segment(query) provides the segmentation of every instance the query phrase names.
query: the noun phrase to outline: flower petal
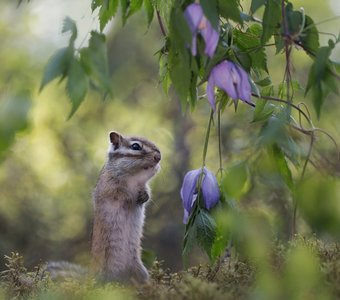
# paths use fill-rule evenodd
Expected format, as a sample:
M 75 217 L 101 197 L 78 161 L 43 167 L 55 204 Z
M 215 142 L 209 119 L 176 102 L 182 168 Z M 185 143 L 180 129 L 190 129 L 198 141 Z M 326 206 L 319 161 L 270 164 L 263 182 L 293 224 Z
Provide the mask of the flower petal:
M 203 16 L 203 11 L 199 3 L 193 3 L 186 7 L 185 12 L 184 10 L 184 15 L 193 34 L 198 32 L 198 28 Z
M 186 224 L 188 223 L 189 215 L 188 211 L 185 209 L 184 208 L 184 212 L 183 223 Z
M 251 86 L 249 80 L 248 75 L 240 66 L 236 66 L 237 69 L 240 77 L 240 83 L 237 87 L 239 97 L 242 101 L 246 102 L 251 103 Z
M 233 65 L 231 62 L 227 61 L 223 61 L 223 62 L 217 65 L 213 68 L 212 72 L 214 72 L 214 75 L 216 86 L 225 91 L 231 98 L 235 100 L 238 99 L 238 96 L 236 88 L 232 77 L 233 75 L 232 71 Z
M 213 110 L 215 111 L 216 107 L 215 100 L 215 93 L 214 89 L 215 85 L 214 75 L 211 71 L 211 73 L 208 79 L 208 82 L 206 91 L 208 100 Z
M 196 56 L 197 54 L 197 35 L 195 34 L 194 33 L 192 37 L 191 52 L 193 56 Z
M 211 57 L 213 56 L 217 47 L 218 42 L 219 38 L 219 33 L 212 27 L 211 23 L 207 20 L 206 19 L 206 24 L 205 26 L 200 32 L 205 42 L 205 54 Z
M 204 171 L 205 175 L 202 184 L 202 191 L 205 207 L 209 210 L 217 204 L 220 198 L 220 191 L 218 185 L 217 180 L 215 176 L 212 172 L 205 168 L 204 167 Z
M 188 172 L 185 176 L 183 182 L 180 193 L 181 195 L 183 206 L 188 213 L 189 214 L 190 214 L 192 206 L 195 200 L 194 194 L 197 193 L 196 188 L 198 178 L 201 172 L 201 169 L 196 169 L 198 170 L 193 170 Z

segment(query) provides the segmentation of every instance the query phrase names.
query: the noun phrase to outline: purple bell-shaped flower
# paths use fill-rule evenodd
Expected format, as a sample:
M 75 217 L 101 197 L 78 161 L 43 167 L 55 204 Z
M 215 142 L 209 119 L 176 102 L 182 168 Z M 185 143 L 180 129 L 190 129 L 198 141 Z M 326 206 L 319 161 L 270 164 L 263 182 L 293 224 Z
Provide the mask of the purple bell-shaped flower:
M 248 74 L 238 65 L 232 62 L 225 60 L 220 63 L 214 67 L 211 71 L 208 79 L 207 90 L 207 94 L 208 100 L 214 111 L 216 107 L 215 100 L 215 92 L 214 90 L 215 86 L 225 91 L 234 101 L 239 99 L 247 103 L 251 103 L 251 86 L 249 81 Z
M 184 15 L 187 21 L 189 26 L 192 33 L 192 40 L 191 51 L 193 56 L 196 56 L 197 52 L 197 34 L 200 33 L 203 38 L 205 42 L 205 54 L 211 57 L 214 55 L 218 43 L 219 37 L 219 33 L 212 26 L 208 19 L 204 15 L 201 5 L 197 3 L 193 3 L 188 6 L 185 10 Z
M 198 193 L 197 188 L 197 183 L 200 175 L 202 171 L 201 167 L 200 169 L 190 171 L 185 175 L 182 186 L 181 191 L 180 191 L 184 209 L 184 216 L 183 220 L 184 224 L 186 224 L 192 210 L 193 205 L 197 198 Z M 217 204 L 220 198 L 220 193 L 218 185 L 217 180 L 214 174 L 204 167 L 203 170 L 203 176 L 202 180 L 201 189 L 202 194 L 204 207 L 209 210 Z

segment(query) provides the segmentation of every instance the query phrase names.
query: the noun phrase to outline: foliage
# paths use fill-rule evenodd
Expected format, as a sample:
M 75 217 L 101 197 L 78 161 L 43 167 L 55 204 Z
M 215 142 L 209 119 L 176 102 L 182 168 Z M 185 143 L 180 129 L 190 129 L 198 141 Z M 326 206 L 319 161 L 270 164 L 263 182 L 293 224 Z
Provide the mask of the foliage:
M 64 20 L 63 32 L 71 32 L 68 48 L 58 49 L 46 66 L 40 89 L 58 76 L 61 80 L 67 78 L 66 90 L 72 103 L 71 117 L 84 99 L 90 83 L 105 95 L 111 94 L 110 82 L 107 68 L 104 30 L 110 20 L 120 12 L 123 25 L 139 10 L 145 8 L 149 27 L 155 13 L 164 39 L 164 44 L 159 52 L 161 79 L 166 92 L 172 85 L 178 96 L 183 108 L 189 107 L 193 110 L 197 105 L 201 86 L 207 82 L 207 95 L 212 109 L 204 145 L 202 167 L 205 167 L 210 132 L 217 114 L 217 128 L 221 145 L 220 115 L 231 97 L 236 111 L 239 99 L 253 109 L 253 124 L 258 130 L 251 149 L 252 155 L 224 169 L 220 145 L 218 150 L 221 195 L 221 208 L 233 213 L 239 210 L 237 202 L 246 197 L 254 183 L 270 177 L 271 188 L 284 190 L 292 200 L 292 204 L 287 201 L 293 216 L 290 227 L 291 235 L 296 232 L 298 208 L 311 225 L 337 236 L 333 228 L 338 228 L 339 218 L 334 215 L 330 219 L 330 211 L 339 212 L 339 204 L 330 204 L 331 209 L 318 210 L 316 214 L 304 208 L 304 198 L 299 191 L 304 184 L 307 166 L 310 161 L 317 132 L 325 133 L 314 126 L 308 107 L 296 105 L 296 92 L 301 88 L 307 96 L 311 92 L 314 109 L 319 119 L 327 96 L 331 92 L 338 95 L 337 82 L 339 78 L 336 64 L 329 58 L 340 38 L 330 38 L 327 46 L 320 46 L 318 30 L 312 18 L 302 9 L 296 10 L 291 2 L 275 0 L 263 1 L 253 0 L 247 13 L 238 0 L 218 1 L 201 1 L 195 4 L 187 0 L 159 1 L 118 1 L 92 0 L 92 12 L 98 11 L 100 32 L 92 31 L 88 47 L 74 49 L 74 42 L 77 37 L 76 24 L 69 17 Z M 194 244 L 199 244 L 213 261 L 220 256 L 231 240 L 229 233 L 223 233 L 224 229 L 217 226 L 200 199 L 202 180 L 198 180 L 196 190 L 191 197 L 197 197 L 197 201 L 192 200 L 193 206 L 185 232 L 183 251 L 184 256 L 188 256 Z M 312 59 L 307 83 L 304 89 L 294 76 L 292 65 L 293 52 L 296 47 Z M 270 75 L 267 57 L 269 47 L 274 47 L 278 56 L 283 55 L 285 60 L 282 82 L 275 87 Z M 217 100 L 217 109 L 215 105 L 215 85 L 219 88 Z M 259 18 L 256 14 L 261 8 L 264 12 Z M 217 33 L 219 37 L 217 48 L 214 37 Z M 302 150 L 310 139 L 307 152 Z M 251 96 L 256 99 L 256 103 L 250 100 Z
M 213 266 L 201 265 L 176 273 L 172 273 L 162 267 L 162 263 L 155 261 L 150 271 L 151 275 L 150 282 L 142 286 L 130 287 L 122 287 L 116 284 L 110 284 L 100 285 L 93 280 L 81 281 L 74 279 L 67 279 L 63 281 L 53 282 L 44 277 L 39 276 L 29 272 L 23 267 L 22 258 L 15 254 L 8 258 L 8 270 L 2 273 L 7 275 L 3 278 L 5 292 L 10 292 L 12 296 L 17 296 L 31 299 L 63 299 L 67 298 L 82 299 L 146 299 L 246 299 L 279 297 L 293 299 L 303 299 L 309 295 L 313 295 L 312 299 L 329 299 L 338 297 L 340 292 L 339 287 L 340 263 L 339 244 L 327 244 L 313 237 L 308 239 L 297 236 L 287 244 L 280 242 L 273 242 L 268 249 L 267 256 L 270 269 L 264 269 L 248 256 L 236 256 L 226 257 Z M 17 277 L 35 279 L 35 285 L 24 285 L 22 281 L 18 281 Z M 304 276 L 300 276 L 300 271 L 304 271 Z M 7 274 L 17 274 L 11 277 Z
M 8 297 L 15 299 L 20 299 L 25 298 L 29 295 L 32 296 L 39 292 L 40 294 L 48 286 L 49 280 L 48 276 L 41 265 L 36 266 L 33 271 L 28 271 L 24 265 L 24 258 L 17 253 L 12 252 L 10 256 L 5 255 L 6 265 L 6 269 L 0 273 L 1 283 L 2 286 L 5 287 Z
M 317 125 L 336 126 L 339 67 L 331 58 L 339 42 L 339 37 L 333 35 L 324 46 L 316 17 L 286 1 L 270 0 L 251 0 L 249 4 L 235 0 L 200 1 L 205 16 L 219 35 L 219 44 L 212 58 L 205 54 L 205 38 L 197 33 L 197 55 L 193 56 L 189 46 L 194 40 L 183 11 L 194 1 L 173 0 L 169 1 L 138 0 L 134 1 L 94 0 L 91 6 L 94 16 L 98 18 L 99 30 L 91 30 L 88 42 L 75 43 L 81 40 L 75 20 L 66 17 L 61 31 L 69 36 L 68 46 L 56 50 L 46 65 L 40 85 L 43 97 L 50 97 L 51 89 L 45 89 L 54 81 L 63 82 L 72 107 L 69 118 L 82 106 L 76 117 L 64 125 L 59 95 L 52 95 L 52 101 L 37 102 L 25 88 L 38 85 L 31 79 L 35 73 L 27 57 L 18 64 L 17 70 L 2 70 L 0 86 L 0 157 L 10 153 L 10 146 L 19 140 L 10 159 L 2 162 L 0 224 L 15 226 L 14 232 L 5 232 L 27 249 L 43 247 L 39 255 L 52 256 L 65 255 L 71 259 L 82 260 L 78 252 L 80 240 L 86 252 L 88 236 L 85 232 L 90 214 L 88 206 L 84 208 L 102 160 L 98 145 L 104 146 L 97 134 L 113 126 L 142 133 L 146 122 L 155 129 L 161 122 L 178 129 L 172 134 L 164 128 L 158 132 L 166 142 L 162 147 L 173 160 L 163 170 L 164 174 L 153 190 L 160 204 L 148 220 L 151 234 L 158 227 L 160 244 L 164 243 L 171 256 L 176 247 L 165 243 L 163 230 L 176 227 L 176 233 L 182 229 L 176 222 L 169 222 L 163 227 L 156 223 L 167 214 L 169 219 L 179 219 L 178 205 L 171 199 L 177 199 L 180 177 L 189 169 L 177 171 L 175 164 L 200 169 L 206 165 L 215 170 L 221 192 L 219 204 L 211 210 L 206 209 L 202 201 L 196 201 L 184 232 L 183 255 L 188 263 L 195 261 L 195 244 L 199 245 L 207 255 L 212 265 L 195 267 L 188 271 L 172 273 L 154 265 L 151 284 L 131 293 L 111 285 L 99 287 L 92 282 L 67 282 L 62 285 L 52 284 L 46 279 L 49 288 L 44 292 L 45 279 L 40 280 L 33 272 L 29 272 L 13 257 L 13 265 L 2 279 L 5 290 L 13 296 L 41 293 L 40 298 L 85 298 L 134 297 L 136 292 L 141 299 L 216 298 L 278 298 L 297 299 L 312 296 L 317 299 L 339 297 L 339 246 L 312 239 L 294 238 L 295 232 L 314 233 L 330 241 L 339 239 L 340 194 L 337 140 Z M 157 38 L 161 46 L 158 52 L 160 81 L 167 95 L 179 97 L 183 111 L 190 108 L 194 122 L 183 125 L 190 118 L 179 113 L 176 100 L 165 104 L 156 103 L 159 96 L 150 92 L 154 83 L 140 88 L 139 84 L 146 77 L 136 75 L 150 72 L 153 50 L 142 48 L 147 37 L 139 30 L 140 39 L 127 30 L 112 42 L 112 35 L 106 33 L 111 20 L 119 16 L 126 29 L 140 11 L 144 11 L 146 27 L 151 31 L 157 25 L 164 36 Z M 252 102 L 246 103 L 232 98 L 223 87 L 215 90 L 216 111 L 210 113 L 207 129 L 203 129 L 203 118 L 209 115 L 210 105 L 204 100 L 207 82 L 214 68 L 223 61 L 229 61 L 244 70 L 251 86 Z M 118 95 L 104 107 L 89 100 L 96 97 L 93 91 L 99 93 L 103 99 Z M 127 47 L 121 47 L 120 53 L 112 52 L 112 43 L 119 47 L 124 39 L 130 41 Z M 33 123 L 35 128 L 26 141 L 22 132 Z M 202 158 L 196 159 L 197 151 L 187 152 L 186 143 L 193 150 L 203 147 Z M 0 245 L 3 252 L 16 248 L 6 240 Z M 135 63 L 134 55 L 143 61 L 121 74 L 121 70 Z M 273 246 L 273 239 L 292 239 L 288 245 L 281 241 Z M 222 261 L 226 252 L 234 256 L 226 264 Z M 179 161 L 179 156 L 186 152 L 191 154 Z M 47 163 L 53 157 L 56 162 L 53 166 Z M 28 74 L 19 73 L 26 66 Z M 176 207 L 176 214 L 166 208 Z M 179 236 L 170 231 L 174 241 Z M 169 189 L 175 190 L 176 195 L 170 194 Z M 200 192 L 200 180 L 196 188 Z

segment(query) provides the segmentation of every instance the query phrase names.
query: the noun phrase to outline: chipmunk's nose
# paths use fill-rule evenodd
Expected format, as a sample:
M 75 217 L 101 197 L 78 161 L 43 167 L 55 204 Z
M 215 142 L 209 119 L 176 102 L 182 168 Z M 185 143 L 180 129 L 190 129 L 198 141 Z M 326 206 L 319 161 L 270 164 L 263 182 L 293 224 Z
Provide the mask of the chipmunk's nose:
M 161 154 L 158 150 L 154 155 L 154 160 L 158 163 L 161 159 Z

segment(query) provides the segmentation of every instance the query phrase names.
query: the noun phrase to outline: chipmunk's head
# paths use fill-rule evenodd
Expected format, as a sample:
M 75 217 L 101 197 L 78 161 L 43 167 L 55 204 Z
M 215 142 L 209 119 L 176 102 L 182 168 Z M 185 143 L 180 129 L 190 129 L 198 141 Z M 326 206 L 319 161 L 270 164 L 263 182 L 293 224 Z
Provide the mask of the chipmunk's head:
M 161 159 L 161 154 L 156 145 L 144 138 L 138 137 L 124 137 L 116 132 L 110 132 L 109 136 L 110 144 L 108 152 L 108 157 L 110 164 L 114 167 L 114 171 L 120 173 L 120 175 L 126 175 L 130 176 L 139 174 L 144 177 L 146 181 L 156 174 L 160 168 L 159 163 Z

